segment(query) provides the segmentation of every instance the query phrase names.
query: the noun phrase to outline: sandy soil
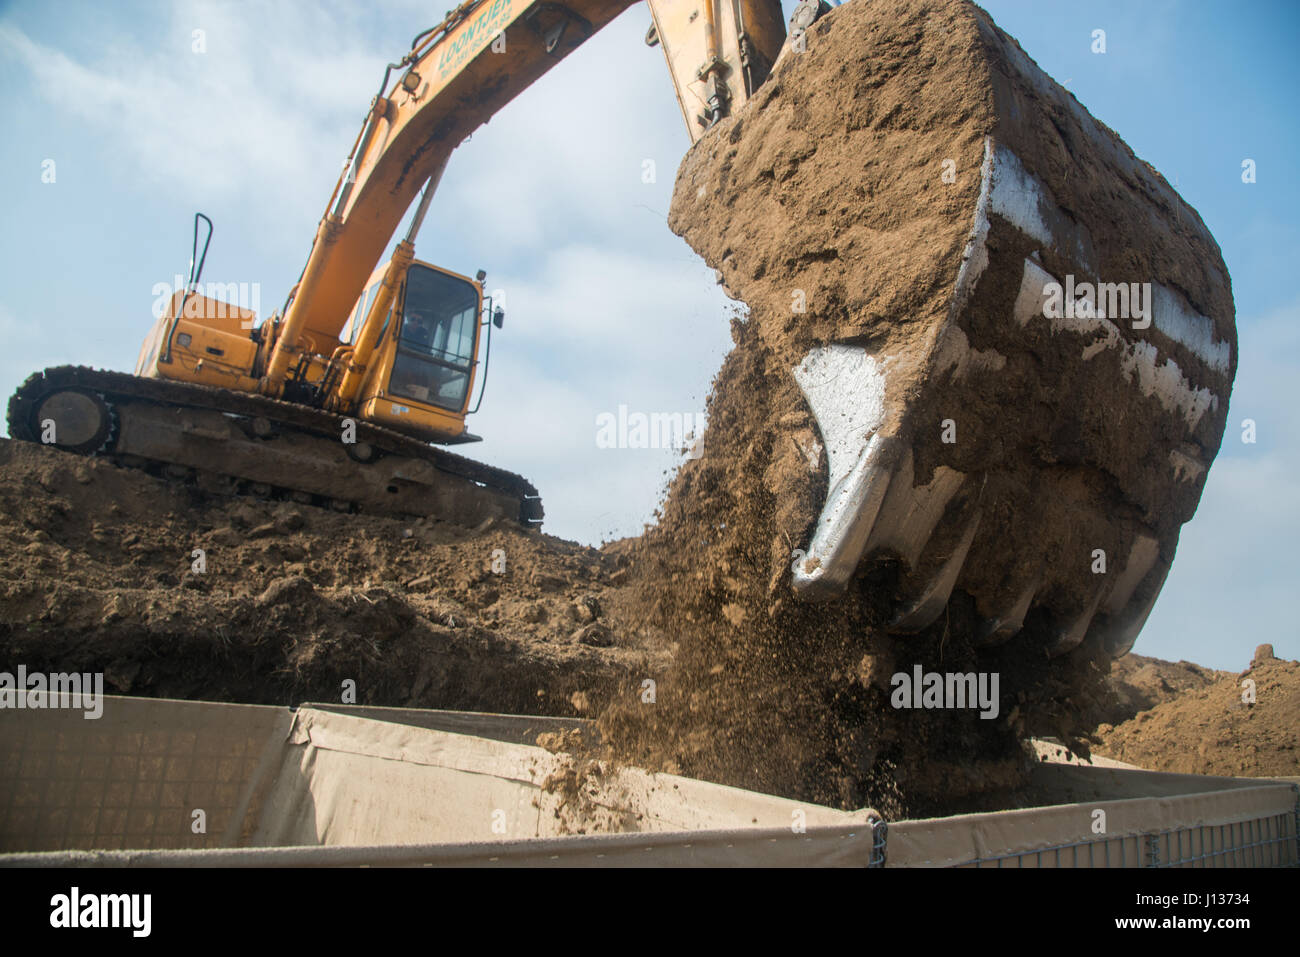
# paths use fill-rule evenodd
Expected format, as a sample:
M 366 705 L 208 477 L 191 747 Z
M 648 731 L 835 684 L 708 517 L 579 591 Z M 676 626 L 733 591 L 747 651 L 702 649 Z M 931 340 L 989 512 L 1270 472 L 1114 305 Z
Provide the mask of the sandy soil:
M 1262 646 L 1247 670 L 1239 674 L 1210 671 L 1185 662 L 1174 664 L 1150 659 L 1121 678 L 1133 692 L 1137 713 L 1117 724 L 1102 723 L 1097 730 L 1097 753 L 1152 770 L 1234 776 L 1300 776 L 1300 662 L 1273 658 L 1271 646 Z

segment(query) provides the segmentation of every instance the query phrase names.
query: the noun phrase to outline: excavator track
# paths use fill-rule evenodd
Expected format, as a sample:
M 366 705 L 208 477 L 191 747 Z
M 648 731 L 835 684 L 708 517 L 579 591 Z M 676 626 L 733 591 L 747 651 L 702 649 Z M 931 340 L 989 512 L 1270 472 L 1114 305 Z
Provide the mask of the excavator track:
M 60 366 L 34 373 L 10 397 L 7 423 L 12 437 L 134 466 L 163 465 L 171 475 L 194 473 L 210 485 L 223 479 L 232 492 L 240 481 L 258 491 L 285 490 L 298 499 L 374 513 L 425 516 L 472 527 L 492 518 L 514 519 L 531 528 L 540 525 L 543 513 L 536 488 L 521 476 L 456 455 L 375 424 L 256 394 L 75 366 Z

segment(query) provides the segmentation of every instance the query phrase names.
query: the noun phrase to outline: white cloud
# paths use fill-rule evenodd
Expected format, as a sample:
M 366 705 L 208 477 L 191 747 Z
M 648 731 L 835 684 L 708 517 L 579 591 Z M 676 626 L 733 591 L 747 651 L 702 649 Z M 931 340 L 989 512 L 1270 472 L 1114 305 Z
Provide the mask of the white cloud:
M 486 437 L 484 444 L 459 450 L 472 457 L 524 475 L 539 489 L 547 514 L 545 529 L 551 534 L 592 544 L 607 538 L 638 533 L 658 503 L 666 469 L 680 459 L 669 449 L 600 449 L 596 443 L 596 415 L 605 409 L 595 396 L 579 390 L 572 382 L 557 379 L 553 370 L 524 356 L 512 354 L 505 362 L 494 357 L 482 414 L 470 420 L 471 430 Z M 655 411 L 661 407 L 633 398 L 631 407 Z M 628 393 L 645 398 L 643 383 L 627 388 Z
M 721 318 L 727 299 L 714 284 L 712 272 L 684 246 L 676 259 L 653 258 L 632 250 L 569 245 L 540 256 L 540 267 L 531 271 L 531 278 L 516 280 L 505 274 L 500 283 L 515 321 L 512 334 L 524 341 L 573 354 L 598 354 L 606 363 L 619 364 L 630 362 L 640 365 L 687 355 L 696 350 L 701 337 L 700 322 L 712 321 L 724 328 Z
M 301 101 L 303 77 L 290 72 L 285 83 L 272 70 L 255 66 L 261 57 L 278 60 L 269 38 L 259 44 L 239 42 L 232 50 L 222 49 L 217 40 L 236 31 L 222 27 L 211 14 L 205 21 L 213 23 L 207 54 L 192 54 L 187 47 L 131 48 L 118 57 L 91 64 L 79 63 L 60 51 L 35 42 L 12 24 L 0 23 L 0 47 L 29 71 L 33 87 L 68 117 L 84 124 L 88 138 L 98 139 L 108 147 L 103 151 L 134 177 L 189 195 L 197 189 L 208 195 L 229 196 L 249 189 L 249 180 L 282 184 L 295 182 L 306 170 L 321 169 L 321 156 L 335 155 L 335 168 L 342 162 L 345 134 L 341 128 L 327 131 L 318 114 L 288 104 Z M 274 214 L 299 205 L 305 197 L 279 187 L 267 188 L 265 198 Z M 339 68 L 359 73 L 356 58 L 347 58 Z M 306 210 L 293 208 L 300 217 Z M 323 207 L 323 196 L 314 205 Z
M 452 159 L 439 197 L 454 222 L 471 222 L 502 252 L 531 252 L 549 243 L 597 233 L 617 235 L 643 220 L 666 238 L 671 238 L 663 223 L 677 166 L 689 143 L 660 50 L 646 48 L 642 40 L 650 15 L 638 4 L 582 45 L 473 134 Z M 655 183 L 643 183 L 646 160 L 654 161 Z

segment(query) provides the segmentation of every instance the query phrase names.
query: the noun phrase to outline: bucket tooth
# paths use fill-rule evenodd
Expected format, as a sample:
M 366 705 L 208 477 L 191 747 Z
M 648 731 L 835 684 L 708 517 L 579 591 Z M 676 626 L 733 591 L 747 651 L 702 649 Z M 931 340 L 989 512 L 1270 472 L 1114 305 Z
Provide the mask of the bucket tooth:
M 900 612 L 890 623 L 892 628 L 902 632 L 916 632 L 922 630 L 938 618 L 946 606 L 963 567 L 979 526 L 982 512 L 977 509 L 968 522 L 966 529 L 958 543 L 937 573 L 932 576 L 920 594 L 907 609 Z
M 805 556 L 794 566 L 793 585 L 796 595 L 807 600 L 823 600 L 841 595 L 856 570 L 889 487 L 899 456 L 897 437 L 886 431 L 885 375 L 877 359 L 861 347 L 835 344 L 811 349 L 801 364 L 792 371 L 817 421 L 827 456 L 830 487 Z
M 1110 593 L 1103 608 L 1108 614 L 1117 615 L 1130 605 L 1134 593 L 1159 558 L 1159 542 L 1153 535 L 1139 534 L 1132 547 L 1126 564 Z
M 1074 649 L 1084 640 L 1101 600 L 1102 592 L 1098 590 L 1086 609 L 1057 630 L 1055 637 L 1048 646 L 1048 657 L 1058 657 Z
M 1151 612 L 1160 593 L 1169 570 L 1169 563 L 1160 560 L 1147 575 L 1126 608 L 1111 618 L 1105 640 L 1106 652 L 1113 658 L 1118 658 L 1129 652 Z
M 1007 611 L 986 621 L 980 633 L 979 643 L 986 646 L 1000 644 L 1015 636 L 1023 627 L 1025 618 L 1032 603 L 1033 598 L 1041 586 L 1041 582 L 1036 579 L 1026 588 Z
M 880 551 L 886 551 L 898 556 L 908 567 L 916 567 L 923 551 L 948 506 L 965 482 L 966 475 L 943 465 L 936 468 L 929 484 L 921 486 L 914 485 L 914 454 L 909 448 L 894 474 L 865 549 L 865 554 L 870 555 Z

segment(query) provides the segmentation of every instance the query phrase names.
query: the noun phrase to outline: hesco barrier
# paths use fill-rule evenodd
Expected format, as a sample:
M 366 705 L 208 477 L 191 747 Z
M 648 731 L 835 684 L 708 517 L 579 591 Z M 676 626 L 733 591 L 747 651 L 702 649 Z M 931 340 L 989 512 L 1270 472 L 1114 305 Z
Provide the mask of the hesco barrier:
M 5 709 L 0 712 L 0 861 L 7 865 L 141 866 L 576 865 L 691 865 L 1033 867 L 1295 866 L 1300 857 L 1300 806 L 1296 782 L 1211 777 L 1047 764 L 1036 766 L 1030 788 L 1044 807 L 887 823 L 871 810 L 846 812 L 679 777 L 626 768 L 607 771 L 536 746 L 538 735 L 580 725 L 565 719 L 325 705 L 288 708 L 104 696 L 102 717 L 87 720 L 78 709 Z

